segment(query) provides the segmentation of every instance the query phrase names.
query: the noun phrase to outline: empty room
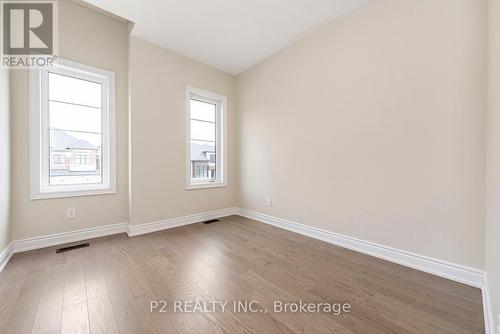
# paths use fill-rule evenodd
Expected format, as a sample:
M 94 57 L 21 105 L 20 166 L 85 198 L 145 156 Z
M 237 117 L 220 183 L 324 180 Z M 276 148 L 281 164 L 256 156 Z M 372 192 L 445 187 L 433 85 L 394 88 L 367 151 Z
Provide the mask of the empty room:
M 236 334 L 323 334 L 500 334 L 500 0 L 0 0 L 0 333 Z

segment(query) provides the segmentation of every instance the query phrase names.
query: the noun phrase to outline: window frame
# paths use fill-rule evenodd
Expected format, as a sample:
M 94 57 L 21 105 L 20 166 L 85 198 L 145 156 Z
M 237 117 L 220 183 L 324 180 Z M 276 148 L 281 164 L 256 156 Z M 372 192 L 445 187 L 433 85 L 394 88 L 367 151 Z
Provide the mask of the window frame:
M 185 183 L 186 190 L 190 190 L 210 188 L 227 187 L 227 97 L 219 94 L 190 86 L 186 86 L 186 160 Z M 215 120 L 216 130 L 216 179 L 212 181 L 208 179 L 196 180 L 192 178 L 191 161 L 191 118 L 190 103 L 192 96 L 202 102 L 215 103 L 216 107 L 216 116 Z
M 50 67 L 35 69 L 30 70 L 30 188 L 31 200 L 42 199 L 100 195 L 116 193 L 116 127 L 115 104 L 115 73 L 110 71 L 59 58 L 57 62 Z M 93 184 L 61 185 L 50 185 L 50 139 L 48 97 L 48 76 L 49 72 L 83 80 L 87 80 L 100 83 L 102 88 L 101 95 L 101 125 L 102 129 L 101 140 L 101 158 L 102 178 L 101 183 Z

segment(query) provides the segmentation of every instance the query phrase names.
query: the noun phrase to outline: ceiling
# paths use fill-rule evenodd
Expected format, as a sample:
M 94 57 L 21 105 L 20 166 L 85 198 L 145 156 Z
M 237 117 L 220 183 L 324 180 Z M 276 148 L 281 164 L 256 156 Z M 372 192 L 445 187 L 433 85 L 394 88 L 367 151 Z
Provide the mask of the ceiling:
M 228 73 L 237 74 L 252 66 L 321 26 L 332 19 L 346 14 L 368 0 L 146 0 L 85 0 L 86 2 L 136 23 L 132 35 L 188 57 L 213 66 Z

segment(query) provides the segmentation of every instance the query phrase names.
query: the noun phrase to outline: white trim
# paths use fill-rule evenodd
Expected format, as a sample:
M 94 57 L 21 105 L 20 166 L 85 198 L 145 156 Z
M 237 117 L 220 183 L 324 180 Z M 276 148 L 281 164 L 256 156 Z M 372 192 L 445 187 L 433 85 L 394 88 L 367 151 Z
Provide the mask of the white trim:
M 304 235 L 363 253 L 452 280 L 483 289 L 485 308 L 485 313 L 488 312 L 490 326 L 493 323 L 487 281 L 483 271 L 423 256 L 362 240 L 311 227 L 249 210 L 238 208 L 227 208 L 219 210 L 196 214 L 149 223 L 138 225 L 131 225 L 124 223 L 91 228 L 13 241 L 9 246 L 0 253 L 0 269 L 3 262 L 7 262 L 11 255 L 15 253 L 89 239 L 126 232 L 130 237 L 201 222 L 207 220 L 225 217 L 232 215 L 238 215 Z
M 116 189 L 104 189 L 100 190 L 96 189 L 94 190 L 84 190 L 61 192 L 55 192 L 38 194 L 34 194 L 29 198 L 32 200 L 48 199 L 59 198 L 77 197 L 88 196 L 94 196 L 103 195 L 116 194 Z
M 423 256 L 334 233 L 248 210 L 239 208 L 228 208 L 203 213 L 138 225 L 131 225 L 124 223 L 86 229 L 14 241 L 7 246 L 0 254 L 0 272 L 4 269 L 13 254 L 25 251 L 37 249 L 121 233 L 127 233 L 129 237 L 155 232 L 233 215 L 238 215 L 304 235 L 349 249 L 432 274 L 482 289 L 484 315 L 486 334 L 494 334 L 494 317 L 492 312 L 488 281 L 485 273 L 479 270 Z
M 206 183 L 202 183 L 196 184 L 186 185 L 186 190 L 205 189 L 216 188 L 220 188 L 227 187 L 227 183 L 217 182 L 208 182 Z
M 190 190 L 221 187 L 226 187 L 228 178 L 227 171 L 227 97 L 222 95 L 197 88 L 190 86 L 186 86 L 185 98 L 186 118 L 186 155 L 185 186 L 186 190 Z M 217 108 L 216 113 L 216 148 L 217 156 L 216 165 L 217 177 L 215 181 L 194 181 L 191 177 L 190 138 L 191 127 L 190 106 L 190 102 L 192 95 L 201 101 L 205 100 L 211 103 L 216 103 Z
M 109 194 L 116 193 L 116 126 L 115 97 L 115 73 L 110 71 L 82 64 L 59 58 L 56 64 L 49 68 L 31 69 L 30 74 L 30 195 L 31 200 L 41 199 Z M 48 177 L 50 161 L 41 157 L 49 157 L 48 140 L 49 136 L 48 129 L 41 125 L 47 124 L 48 110 L 47 81 L 49 72 L 61 74 L 101 83 L 103 91 L 102 96 L 102 149 L 101 154 L 102 182 L 98 184 L 74 185 L 60 185 L 54 186 L 49 184 Z
M 487 275 L 485 272 L 483 279 L 482 295 L 483 303 L 483 309 L 485 325 L 485 334 L 495 334 L 494 317 L 491 302 L 491 298 L 488 280 Z
M 208 212 L 190 215 L 182 217 L 175 218 L 138 225 L 129 225 L 127 233 L 131 237 L 150 233 L 173 228 L 187 225 L 201 222 L 209 220 L 214 219 L 235 215 L 238 210 L 237 208 L 227 208 Z
M 140 225 L 130 225 L 127 223 L 121 223 L 78 230 L 18 240 L 11 242 L 0 254 L 0 272 L 9 261 L 13 254 L 33 250 L 75 242 L 101 237 L 123 233 L 127 233 L 130 237 L 196 223 L 208 220 L 220 218 L 236 214 L 238 208 L 227 208 L 223 209 L 202 213 Z
M 116 234 L 125 233 L 127 229 L 127 223 L 120 223 L 117 224 L 102 226 L 74 231 L 36 237 L 19 240 L 12 242 L 13 252 L 16 253 L 48 247 L 65 244 L 67 243 L 81 241 Z
M 12 243 L 9 243 L 5 249 L 0 253 L 0 274 L 6 266 L 10 260 L 14 253 L 13 250 Z
M 389 247 L 316 228 L 283 219 L 244 209 L 238 209 L 238 215 L 265 223 L 297 233 L 369 255 L 415 269 L 479 288 L 483 287 L 483 276 L 484 272 L 476 269 L 440 260 Z

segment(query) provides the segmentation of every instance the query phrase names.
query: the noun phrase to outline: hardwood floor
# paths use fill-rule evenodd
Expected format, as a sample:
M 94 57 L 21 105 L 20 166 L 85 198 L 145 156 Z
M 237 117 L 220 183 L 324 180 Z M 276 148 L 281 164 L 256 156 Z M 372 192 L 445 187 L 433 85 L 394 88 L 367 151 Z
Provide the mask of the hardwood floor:
M 0 333 L 134 333 L 417 333 L 484 333 L 481 290 L 312 239 L 241 217 L 233 216 L 208 225 L 198 224 L 131 238 L 121 235 L 90 240 L 90 247 L 57 254 L 54 247 L 15 255 L 0 276 Z M 351 311 L 338 316 L 328 312 L 314 313 L 273 312 L 273 300 L 285 302 L 332 303 L 350 303 Z M 173 300 L 186 301 L 230 301 L 225 311 L 186 313 L 173 312 Z M 231 306 L 233 300 L 258 301 L 261 308 L 255 313 L 235 312 Z M 151 301 L 168 301 L 167 313 L 150 310 Z

